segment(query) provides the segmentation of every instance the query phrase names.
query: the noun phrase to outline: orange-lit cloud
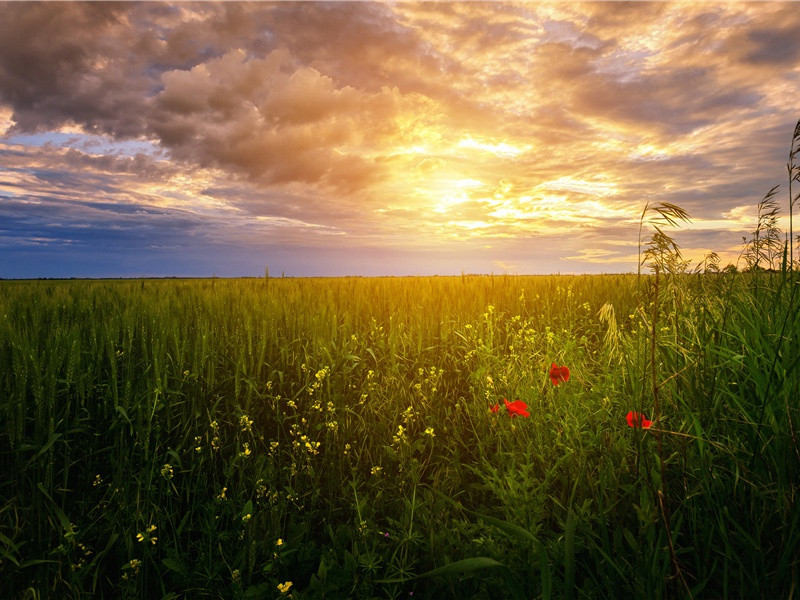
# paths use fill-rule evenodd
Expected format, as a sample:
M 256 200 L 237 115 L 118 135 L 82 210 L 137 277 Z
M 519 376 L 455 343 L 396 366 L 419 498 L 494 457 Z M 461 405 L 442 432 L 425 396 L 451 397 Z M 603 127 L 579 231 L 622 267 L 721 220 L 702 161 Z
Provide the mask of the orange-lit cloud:
M 19 266 L 0 275 L 107 274 L 261 274 L 266 263 L 291 274 L 621 271 L 635 269 L 638 219 L 645 202 L 670 201 L 686 208 L 694 220 L 677 237 L 693 260 L 715 249 L 725 262 L 736 260 L 742 236 L 753 228 L 756 201 L 785 177 L 785 163 L 800 96 L 800 17 L 792 3 L 353 2 L 197 3 L 7 3 L 0 3 L 0 241 L 0 260 Z

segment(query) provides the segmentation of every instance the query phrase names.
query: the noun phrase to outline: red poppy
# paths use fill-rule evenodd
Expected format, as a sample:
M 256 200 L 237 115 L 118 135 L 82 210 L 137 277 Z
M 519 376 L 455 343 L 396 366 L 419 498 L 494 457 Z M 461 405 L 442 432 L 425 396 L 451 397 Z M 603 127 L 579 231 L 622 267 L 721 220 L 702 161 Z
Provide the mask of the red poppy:
M 515 400 L 512 402 L 508 402 L 508 400 L 504 398 L 503 400 L 507 409 L 509 413 L 512 418 L 517 416 L 528 417 L 531 415 L 527 409 L 527 404 L 519 400 Z
M 650 428 L 652 424 L 652 421 L 646 418 L 643 414 L 633 411 L 629 411 L 626 416 L 626 419 L 629 427 L 640 428 Z
M 496 404 L 492 406 L 491 405 L 490 410 L 491 412 L 496 414 L 499 410 L 499 404 Z
M 568 381 L 570 376 L 570 369 L 566 366 L 561 366 L 559 367 L 553 362 L 549 372 L 549 376 L 553 385 L 558 385 L 558 383 Z

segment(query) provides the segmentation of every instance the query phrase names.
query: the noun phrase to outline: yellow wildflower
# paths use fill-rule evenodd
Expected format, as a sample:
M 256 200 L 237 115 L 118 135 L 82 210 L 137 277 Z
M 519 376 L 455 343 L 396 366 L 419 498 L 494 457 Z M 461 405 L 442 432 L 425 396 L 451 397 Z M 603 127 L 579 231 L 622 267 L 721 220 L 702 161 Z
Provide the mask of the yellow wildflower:
M 242 428 L 242 432 L 247 432 L 251 431 L 253 420 L 248 417 L 250 416 L 243 414 L 240 418 L 240 427 Z
M 293 585 L 291 581 L 287 581 L 286 583 L 276 585 L 278 589 L 281 593 L 285 593 L 289 591 L 289 590 L 292 586 Z
M 248 457 L 251 453 L 248 442 L 244 442 L 243 445 L 243 449 L 239 454 L 240 457 Z

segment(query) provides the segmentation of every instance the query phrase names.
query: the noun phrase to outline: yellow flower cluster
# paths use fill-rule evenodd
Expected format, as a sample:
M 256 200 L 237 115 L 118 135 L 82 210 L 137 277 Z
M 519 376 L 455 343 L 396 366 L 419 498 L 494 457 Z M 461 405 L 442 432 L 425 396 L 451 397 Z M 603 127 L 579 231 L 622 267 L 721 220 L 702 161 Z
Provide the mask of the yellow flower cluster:
M 157 542 L 157 537 L 151 534 L 158 528 L 156 526 L 151 524 L 151 525 L 147 527 L 146 531 L 137 533 L 136 540 L 141 543 L 148 541 L 154 546 Z
M 249 418 L 248 414 L 243 414 L 240 418 L 240 425 L 242 432 L 251 432 L 252 430 L 253 420 Z
M 331 369 L 327 366 L 320 370 L 315 373 L 315 380 L 309 387 L 308 391 L 309 395 L 313 395 L 322 385 L 323 381 L 326 379 Z M 302 366 L 305 367 L 305 365 Z
M 398 425 L 397 433 L 393 437 L 393 443 L 398 444 L 407 442 L 406 432 L 405 434 L 405 429 L 402 425 Z
M 221 445 L 221 441 L 219 435 L 219 427 L 217 422 L 218 421 L 214 420 L 210 422 L 210 427 L 212 431 L 213 436 L 211 442 L 212 449 L 216 451 L 220 449 Z

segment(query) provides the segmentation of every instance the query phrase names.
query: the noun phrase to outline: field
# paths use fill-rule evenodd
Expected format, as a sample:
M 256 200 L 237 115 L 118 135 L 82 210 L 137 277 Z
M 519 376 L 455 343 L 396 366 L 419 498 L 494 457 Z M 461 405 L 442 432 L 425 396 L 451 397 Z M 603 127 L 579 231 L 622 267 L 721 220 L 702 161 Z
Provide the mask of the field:
M 610 598 L 614 597 L 789 598 L 797 593 L 800 552 L 800 482 L 797 276 L 793 270 L 720 272 L 713 263 L 692 274 L 655 235 L 644 257 L 648 275 L 299 279 L 63 281 L 0 281 L 0 596 L 7 598 Z

